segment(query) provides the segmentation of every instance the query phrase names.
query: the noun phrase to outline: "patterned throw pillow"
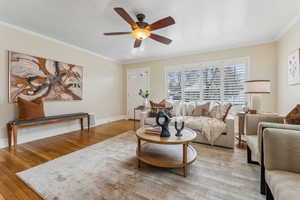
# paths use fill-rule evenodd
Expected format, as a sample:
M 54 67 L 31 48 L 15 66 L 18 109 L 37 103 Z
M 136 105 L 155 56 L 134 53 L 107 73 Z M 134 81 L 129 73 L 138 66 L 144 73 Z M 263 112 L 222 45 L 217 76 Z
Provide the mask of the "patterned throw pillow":
M 291 124 L 300 125 L 300 104 L 299 104 L 297 105 L 296 105 L 294 109 L 292 109 L 285 118 L 285 120 L 284 120 L 286 124 Z
M 158 115 L 156 114 L 160 112 L 164 112 L 167 113 L 171 118 L 171 114 L 170 112 L 172 109 L 172 107 L 167 107 L 166 104 L 167 104 L 166 100 L 162 100 L 161 102 L 157 103 L 156 103 L 152 101 L 150 101 L 151 109 L 150 114 L 149 112 L 149 117 L 155 117 Z
M 209 114 L 209 112 L 210 102 L 204 103 L 198 103 L 200 102 L 196 103 L 196 105 L 194 111 L 193 110 L 192 116 L 208 116 Z
M 232 104 L 227 104 L 217 103 L 216 106 L 215 104 L 209 113 L 209 116 L 213 118 L 219 119 L 220 120 L 225 121 L 226 118 L 228 114 L 230 109 L 232 106 Z

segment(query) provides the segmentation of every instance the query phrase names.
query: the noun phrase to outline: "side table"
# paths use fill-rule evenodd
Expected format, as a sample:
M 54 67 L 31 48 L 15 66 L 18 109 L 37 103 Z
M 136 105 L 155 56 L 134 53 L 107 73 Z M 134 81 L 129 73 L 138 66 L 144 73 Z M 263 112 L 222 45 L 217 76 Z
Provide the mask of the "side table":
M 135 107 L 134 110 L 134 127 L 133 128 L 135 132 L 136 130 L 136 111 L 141 111 L 145 110 L 146 107 L 142 105 L 141 106 Z

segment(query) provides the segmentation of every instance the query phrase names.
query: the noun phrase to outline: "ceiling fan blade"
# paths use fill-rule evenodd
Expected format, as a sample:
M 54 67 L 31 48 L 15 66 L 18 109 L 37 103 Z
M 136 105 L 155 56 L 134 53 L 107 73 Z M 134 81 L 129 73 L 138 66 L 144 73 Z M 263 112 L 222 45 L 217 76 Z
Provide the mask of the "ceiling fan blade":
M 114 9 L 126 22 L 132 26 L 136 23 L 135 22 L 126 11 L 122 8 L 121 8 L 117 7 L 119 8 L 114 8 Z
M 134 44 L 134 48 L 139 48 L 141 46 L 142 40 L 136 39 Z
M 162 43 L 168 45 L 172 42 L 172 40 L 163 36 L 151 33 L 151 35 L 149 37 L 152 39 Z
M 130 32 L 112 32 L 108 33 L 104 33 L 104 35 L 108 36 L 119 35 L 124 35 L 132 33 Z
M 175 24 L 175 20 L 171 17 L 170 16 L 165 18 L 164 18 L 155 22 L 150 25 L 150 27 L 152 31 L 155 30 L 159 29 Z

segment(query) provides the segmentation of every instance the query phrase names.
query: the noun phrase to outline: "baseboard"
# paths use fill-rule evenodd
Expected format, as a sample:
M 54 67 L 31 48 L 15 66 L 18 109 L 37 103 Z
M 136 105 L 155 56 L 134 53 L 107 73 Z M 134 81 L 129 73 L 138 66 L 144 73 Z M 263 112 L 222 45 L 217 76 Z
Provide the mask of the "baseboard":
M 96 126 L 112 122 L 122 120 L 127 119 L 127 116 L 125 115 L 121 115 L 117 116 L 111 117 L 99 119 L 96 120 L 95 125 Z
M 26 143 L 32 141 L 41 139 L 67 133 L 74 131 L 80 130 L 80 126 L 79 122 L 72 121 L 68 122 L 60 123 L 60 125 L 55 124 L 43 125 L 35 127 L 31 127 L 20 129 L 18 139 L 18 144 Z M 95 126 L 101 125 L 107 123 L 121 120 L 126 119 L 126 115 L 120 115 L 118 116 L 109 117 L 105 118 L 97 119 L 95 123 Z M 4 148 L 8 146 L 8 143 L 7 138 L 0 138 L 0 148 Z

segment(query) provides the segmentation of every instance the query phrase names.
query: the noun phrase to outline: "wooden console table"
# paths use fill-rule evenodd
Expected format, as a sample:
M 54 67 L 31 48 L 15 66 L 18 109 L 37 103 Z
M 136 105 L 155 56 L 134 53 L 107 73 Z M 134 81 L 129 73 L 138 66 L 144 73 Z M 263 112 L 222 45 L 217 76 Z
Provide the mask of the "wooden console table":
M 52 116 L 45 117 L 32 120 L 28 120 L 20 121 L 15 120 L 8 123 L 7 124 L 8 143 L 10 149 L 12 145 L 16 146 L 17 144 L 18 128 L 23 127 L 36 126 L 44 124 L 56 123 L 66 121 L 75 120 L 79 119 L 80 121 L 81 126 L 81 130 L 84 130 L 83 121 L 84 118 L 87 118 L 88 126 L 88 132 L 90 129 L 90 117 L 88 113 L 74 113 L 72 114 L 67 114 Z

